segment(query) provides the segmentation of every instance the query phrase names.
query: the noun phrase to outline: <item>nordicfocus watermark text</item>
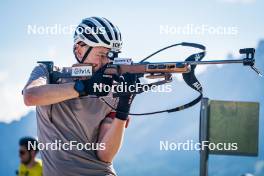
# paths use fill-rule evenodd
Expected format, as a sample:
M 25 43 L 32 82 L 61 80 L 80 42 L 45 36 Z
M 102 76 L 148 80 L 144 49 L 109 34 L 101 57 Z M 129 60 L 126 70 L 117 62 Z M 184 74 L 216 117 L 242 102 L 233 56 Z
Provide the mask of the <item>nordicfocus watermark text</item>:
M 199 150 L 197 151 L 204 150 L 207 148 L 210 150 L 229 151 L 234 151 L 238 150 L 238 144 L 236 143 L 211 143 L 208 141 L 202 141 L 202 143 L 196 143 L 192 140 L 188 140 L 184 142 L 177 142 L 161 141 L 159 146 L 161 151 L 182 151 L 180 150 L 190 151 Z
M 75 25 L 65 25 L 61 24 L 45 25 L 28 24 L 27 27 L 27 34 L 30 35 L 73 35 L 75 31 L 80 34 L 104 34 L 106 33 L 106 29 L 103 27 L 90 27 L 88 26 L 82 27 Z
M 27 145 L 28 150 L 30 149 L 37 150 L 35 149 L 42 150 L 105 150 L 105 143 L 82 143 L 75 141 L 62 142 L 61 140 L 55 140 L 54 142 L 42 143 L 41 142 L 37 143 L 36 141 L 32 142 L 28 142 L 28 147 Z
M 150 92 L 148 91 L 155 92 L 171 92 L 172 90 L 171 86 L 170 84 L 162 85 L 147 85 L 139 83 L 138 83 L 131 85 L 127 85 L 126 81 L 125 83 L 121 82 L 120 84 L 112 85 L 113 86 L 101 84 L 94 84 L 93 87 L 94 91 L 97 92 L 116 92 L 118 93 L 129 92 L 133 93 L 138 92 Z
M 231 36 L 238 35 L 238 27 L 234 26 L 214 26 L 203 24 L 201 25 L 187 24 L 183 26 L 165 25 L 160 25 L 159 30 L 160 34 L 165 35 L 217 35 L 222 36 L 227 35 Z

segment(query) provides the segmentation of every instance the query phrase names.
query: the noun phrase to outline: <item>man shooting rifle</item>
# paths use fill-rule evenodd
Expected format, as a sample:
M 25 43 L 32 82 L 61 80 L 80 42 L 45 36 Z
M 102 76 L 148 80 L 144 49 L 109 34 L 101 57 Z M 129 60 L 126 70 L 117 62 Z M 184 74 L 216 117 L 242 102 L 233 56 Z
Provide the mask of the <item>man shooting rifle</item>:
M 43 63 L 34 68 L 28 81 L 23 90 L 24 101 L 27 106 L 36 106 L 36 111 L 39 142 L 48 143 L 59 140 L 63 143 L 69 143 L 69 141 L 76 141 L 83 144 L 99 144 L 104 147 L 94 150 L 79 150 L 76 146 L 69 150 L 64 149 L 54 151 L 49 149 L 41 151 L 40 150 L 43 162 L 43 172 L 44 176 L 79 175 L 116 175 L 112 163 L 114 158 L 121 146 L 128 117 L 132 95 L 128 94 L 117 99 L 112 97 L 110 92 L 98 92 L 93 89 L 94 84 L 112 85 L 114 80 L 110 77 L 106 77 L 103 73 L 109 61 L 107 54 L 110 50 L 120 51 L 122 44 L 121 34 L 118 28 L 105 18 L 95 17 L 91 17 L 83 20 L 78 26 L 74 35 L 74 42 L 73 51 L 78 63 L 83 64 L 90 64 L 94 65 L 94 73 L 91 79 L 81 80 L 64 79 L 63 84 L 53 84 L 47 68 Z M 122 82 L 126 82 L 127 85 L 135 84 L 136 80 L 135 76 L 131 74 L 124 74 L 122 77 Z M 103 96 L 107 100 L 109 104 L 116 105 L 117 111 L 116 113 L 96 96 Z

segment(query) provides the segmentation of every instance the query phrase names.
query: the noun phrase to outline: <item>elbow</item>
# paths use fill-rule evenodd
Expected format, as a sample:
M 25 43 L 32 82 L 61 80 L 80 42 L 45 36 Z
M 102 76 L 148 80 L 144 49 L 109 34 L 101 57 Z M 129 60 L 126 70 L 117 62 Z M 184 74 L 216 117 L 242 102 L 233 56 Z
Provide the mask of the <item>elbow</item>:
M 29 89 L 25 89 L 23 90 L 23 94 L 24 104 L 27 106 L 34 106 L 38 103 L 36 103 L 37 101 L 37 96 L 35 92 Z
M 99 160 L 107 163 L 111 163 L 113 159 L 113 158 L 110 154 L 103 150 L 98 150 L 97 152 L 97 156 Z

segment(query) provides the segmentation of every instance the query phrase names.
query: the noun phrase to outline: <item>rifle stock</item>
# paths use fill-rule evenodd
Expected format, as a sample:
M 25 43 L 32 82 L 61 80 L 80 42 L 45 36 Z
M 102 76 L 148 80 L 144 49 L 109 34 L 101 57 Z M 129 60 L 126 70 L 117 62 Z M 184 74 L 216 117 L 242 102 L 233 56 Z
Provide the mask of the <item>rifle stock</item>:
M 105 70 L 104 74 L 109 75 L 115 75 L 119 76 L 125 73 L 127 73 L 138 74 L 140 78 L 141 77 L 145 75 L 148 75 L 145 77 L 153 79 L 158 78 L 163 78 L 173 73 L 188 73 L 191 69 L 190 70 L 190 65 L 188 63 L 176 62 L 168 62 L 166 63 L 137 63 L 130 65 L 123 65 L 109 64 Z M 83 73 L 87 72 L 87 67 L 93 67 L 89 69 L 94 73 L 95 72 L 94 67 L 96 65 L 86 64 L 75 64 L 71 67 L 67 67 L 57 68 L 58 69 L 52 71 L 53 83 L 55 80 L 55 82 L 61 78 L 85 79 L 89 79 L 91 77 L 91 73 L 86 75 Z M 43 64 L 47 65 L 47 62 L 38 62 Z M 76 72 L 77 67 L 80 74 L 76 73 Z

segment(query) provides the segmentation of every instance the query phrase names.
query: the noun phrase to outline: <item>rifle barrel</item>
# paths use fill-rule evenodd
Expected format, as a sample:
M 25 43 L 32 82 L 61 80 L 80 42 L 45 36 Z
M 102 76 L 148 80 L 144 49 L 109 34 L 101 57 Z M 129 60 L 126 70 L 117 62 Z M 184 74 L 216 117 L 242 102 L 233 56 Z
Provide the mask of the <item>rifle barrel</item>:
M 240 59 L 236 60 L 218 60 L 202 61 L 186 61 L 182 63 L 186 63 L 192 65 L 196 65 L 211 64 L 231 64 L 244 63 L 244 59 Z

